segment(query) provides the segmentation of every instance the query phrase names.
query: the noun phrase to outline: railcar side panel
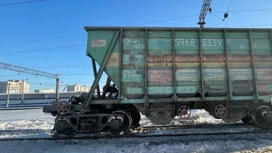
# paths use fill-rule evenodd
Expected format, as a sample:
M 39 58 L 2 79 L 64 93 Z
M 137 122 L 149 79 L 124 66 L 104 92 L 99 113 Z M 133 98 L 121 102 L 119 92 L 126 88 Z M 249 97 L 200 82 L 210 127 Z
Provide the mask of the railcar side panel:
M 133 102 L 133 100 L 159 98 L 171 98 L 175 97 L 175 101 L 205 100 L 254 100 L 261 99 L 268 102 L 272 93 L 272 63 L 271 30 L 267 29 L 200 29 L 178 28 L 112 28 L 86 27 L 88 34 L 88 40 L 87 55 L 95 59 L 98 64 L 101 64 L 105 55 L 109 50 L 110 43 L 114 43 L 114 47 L 106 66 L 105 71 L 122 92 L 121 94 L 126 98 L 123 102 Z M 113 37 L 115 32 L 120 32 L 117 41 L 112 42 Z

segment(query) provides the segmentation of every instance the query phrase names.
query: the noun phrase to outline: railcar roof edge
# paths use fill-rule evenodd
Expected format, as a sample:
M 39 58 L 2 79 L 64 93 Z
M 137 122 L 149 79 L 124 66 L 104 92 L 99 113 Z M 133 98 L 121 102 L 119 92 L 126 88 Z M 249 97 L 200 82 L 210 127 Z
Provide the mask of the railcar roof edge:
M 170 29 L 185 30 L 201 30 L 199 29 L 204 30 L 272 30 L 272 26 L 271 28 L 206 28 L 190 27 L 133 27 L 127 26 L 129 27 L 121 26 L 85 26 L 84 28 L 86 31 L 91 30 L 100 29 L 104 30 L 102 29 L 142 29 L 159 30 L 166 30 Z

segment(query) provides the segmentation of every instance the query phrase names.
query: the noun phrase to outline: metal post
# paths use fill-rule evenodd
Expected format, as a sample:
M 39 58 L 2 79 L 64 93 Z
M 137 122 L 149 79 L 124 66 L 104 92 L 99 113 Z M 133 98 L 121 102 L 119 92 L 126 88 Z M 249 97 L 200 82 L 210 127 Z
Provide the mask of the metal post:
M 23 79 L 21 83 L 23 85 L 21 86 L 22 90 L 21 88 L 22 92 L 20 93 L 22 93 L 21 98 L 21 104 L 23 104 L 24 100 L 24 87 L 25 89 L 24 85 L 25 83 Z
M 229 56 L 228 49 L 227 36 L 227 32 L 228 31 L 224 30 L 224 37 L 225 49 L 226 65 L 227 78 L 228 86 L 227 84 L 228 88 L 229 96 L 229 100 L 232 100 L 233 99 L 232 92 L 232 84 L 230 75 L 230 71 Z
M 173 76 L 173 80 L 174 92 L 173 102 L 174 100 L 176 103 L 177 98 L 177 94 L 176 83 L 176 62 L 175 57 L 176 59 L 175 43 L 175 31 L 173 28 L 171 34 L 172 40 L 172 44 L 171 42 L 172 50 L 172 64 L 173 64 L 172 68 L 173 74 L 172 72 Z
M 119 89 L 118 94 L 118 103 L 122 102 L 121 101 L 121 97 L 123 92 L 122 87 L 123 89 L 122 85 L 123 87 L 122 82 L 122 77 L 123 61 L 123 55 L 124 51 L 123 46 L 123 30 L 121 27 L 120 32 L 120 36 L 119 41 L 120 45 L 119 49 L 120 47 L 119 58 L 119 86 L 118 91 Z
M 144 78 L 145 78 L 144 82 L 145 80 L 144 85 L 145 85 L 144 87 L 145 95 L 144 99 L 145 97 L 144 109 L 145 107 L 145 115 L 148 116 L 149 116 L 149 104 L 148 89 L 148 31 L 146 27 L 145 29 L 145 42 L 144 40 L 145 47 L 144 51 L 145 59 L 145 74 Z
M 59 78 L 56 78 L 56 103 L 60 102 L 59 101 Z
M 8 81 L 7 86 L 8 93 L 7 96 L 7 101 L 6 106 L 8 109 L 9 105 L 10 93 L 10 83 Z
M 204 100 L 205 96 L 205 90 L 204 81 L 204 77 L 203 62 L 203 56 L 202 41 L 202 32 L 200 28 L 199 30 L 199 43 L 200 59 L 200 75 L 201 91 L 201 100 Z

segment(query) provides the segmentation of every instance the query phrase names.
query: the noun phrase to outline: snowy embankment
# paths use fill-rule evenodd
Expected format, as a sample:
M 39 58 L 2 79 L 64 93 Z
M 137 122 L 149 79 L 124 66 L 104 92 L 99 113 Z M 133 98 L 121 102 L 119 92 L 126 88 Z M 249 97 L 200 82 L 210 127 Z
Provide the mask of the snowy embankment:
M 1 153 L 11 153 L 15 152 L 26 153 L 35 153 L 40 152 L 53 153 L 64 153 L 62 152 L 71 153 L 78 152 L 82 153 L 99 152 L 103 153 L 106 152 L 111 153 L 126 152 L 130 153 L 163 152 L 175 152 L 179 153 L 186 152 L 212 152 L 216 153 L 231 152 L 272 152 L 272 134 L 260 134 L 258 135 L 249 135 L 241 137 L 232 136 L 210 137 L 195 136 L 193 137 L 173 137 L 169 138 L 165 137 L 157 138 L 136 138 L 114 139 L 84 140 L 69 140 L 47 141 L 43 140 L 35 141 L 14 141 L 10 142 L 4 141 L 0 141 Z M 15 137 L 51 137 L 50 131 L 53 127 L 54 119 L 51 115 L 47 115 L 43 114 L 41 109 L 36 109 L 34 110 L 0 111 L 0 130 L 10 130 L 31 129 L 35 129 L 33 133 L 24 133 L 4 132 L 0 133 L 0 138 Z M 190 118 L 185 120 L 181 120 L 177 117 L 169 124 L 188 124 L 207 123 L 214 124 L 223 123 L 223 121 L 215 119 L 203 110 L 193 111 Z M 144 126 L 152 125 L 148 119 L 144 116 L 142 116 L 141 125 Z M 194 132 L 194 130 L 206 130 L 204 129 L 189 129 L 189 131 Z M 236 129 L 223 129 L 228 131 Z M 164 131 L 156 131 L 160 133 Z

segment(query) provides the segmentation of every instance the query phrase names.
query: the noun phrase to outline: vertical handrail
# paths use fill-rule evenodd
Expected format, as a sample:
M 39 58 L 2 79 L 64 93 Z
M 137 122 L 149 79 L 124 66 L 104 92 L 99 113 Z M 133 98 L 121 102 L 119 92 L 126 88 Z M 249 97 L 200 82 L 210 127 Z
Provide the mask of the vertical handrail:
M 227 81 L 228 85 L 226 86 L 228 86 L 229 100 L 232 100 L 232 87 L 230 78 L 230 74 L 229 59 L 228 47 L 227 43 L 228 45 L 227 40 L 227 32 L 228 31 L 224 30 L 224 34 L 225 50 L 226 66 L 226 73 Z
M 118 91 L 119 89 L 118 95 L 119 93 L 118 98 L 118 103 L 122 102 L 121 101 L 122 89 L 122 75 L 123 59 L 123 51 L 124 53 L 123 46 L 123 30 L 121 27 L 120 31 L 120 35 L 119 39 L 120 38 L 119 42 L 120 44 L 119 49 L 120 47 L 119 52 L 120 50 L 119 55 L 119 86 Z
M 203 67 L 203 60 L 202 45 L 202 35 L 201 37 L 202 32 L 200 28 L 199 31 L 199 44 L 200 58 L 200 74 L 201 88 L 201 100 L 204 100 L 204 82 Z
M 171 32 L 172 38 L 172 44 L 171 42 L 172 48 L 172 68 L 173 74 L 172 72 L 173 76 L 173 86 L 174 96 L 173 101 L 176 101 L 177 100 L 177 96 L 176 83 L 176 62 L 175 57 L 176 57 L 175 42 L 174 44 L 175 40 L 174 42 L 175 36 L 175 31 L 176 30 L 172 29 L 172 34 Z
M 145 112 L 147 116 L 148 114 L 149 101 L 148 96 L 148 31 L 149 30 L 145 29 L 145 47 L 144 52 L 146 60 L 145 63 L 145 81 L 144 79 L 145 83 L 144 82 L 145 86 L 145 95 L 144 100 L 145 98 L 145 105 L 144 103 L 145 108 Z

